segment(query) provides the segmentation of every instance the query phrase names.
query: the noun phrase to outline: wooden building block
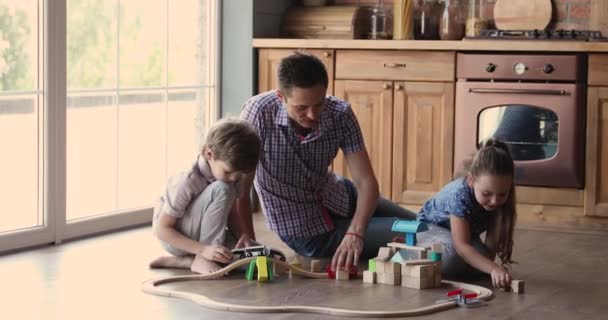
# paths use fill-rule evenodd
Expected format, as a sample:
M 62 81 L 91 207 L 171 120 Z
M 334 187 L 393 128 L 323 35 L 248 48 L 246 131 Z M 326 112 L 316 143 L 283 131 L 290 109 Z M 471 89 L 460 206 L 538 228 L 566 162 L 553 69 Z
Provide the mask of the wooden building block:
M 421 246 L 413 246 L 402 243 L 396 242 L 390 242 L 392 243 L 387 243 L 387 246 L 397 249 L 406 249 L 413 250 L 426 251 L 431 249 L 431 247 Z
M 376 272 L 372 272 L 372 271 L 367 270 L 363 272 L 363 282 L 366 283 L 372 283 L 372 284 L 376 283 Z
M 511 283 L 510 287 L 513 292 L 516 293 L 520 293 L 520 294 L 524 293 L 524 281 L 522 280 L 512 280 Z
M 382 247 L 379 249 L 378 256 L 374 259 L 377 261 L 385 261 L 389 260 L 392 256 L 393 252 L 391 252 L 391 248 L 389 247 Z
M 400 272 L 398 273 L 378 273 L 377 276 L 377 283 L 381 284 L 394 285 L 400 285 L 401 283 L 401 276 Z
M 443 252 L 443 245 L 440 243 L 433 243 L 431 246 L 431 250 L 437 252 L 441 252 L 439 253 Z
M 311 260 L 311 264 L 310 268 L 311 272 L 315 272 L 316 273 L 321 272 L 322 268 L 321 267 L 321 261 L 319 260 Z
M 436 262 L 437 261 L 441 261 L 442 257 L 442 253 L 437 251 L 430 251 L 429 254 L 428 258 L 432 261 Z
M 437 288 L 441 287 L 442 273 L 442 265 L 441 261 L 437 262 L 436 262 L 434 266 L 434 287 Z
M 388 273 L 398 273 L 400 276 L 401 272 L 401 264 L 388 261 L 389 262 L 383 262 L 384 266 L 383 272 Z
M 434 286 L 434 279 L 432 278 L 422 278 L 406 276 L 402 276 L 401 281 L 401 286 L 416 289 L 424 289 L 433 288 Z
M 337 275 L 335 277 L 337 281 L 341 280 L 349 280 L 349 272 L 345 270 L 339 269 L 337 269 L 335 274 Z
M 436 263 L 428 259 L 417 259 L 415 260 L 408 260 L 403 262 L 402 265 L 410 265 L 408 266 L 418 265 L 432 264 Z
M 267 281 L 269 280 L 268 267 L 268 261 L 266 256 L 258 256 L 256 259 L 256 263 L 258 279 L 258 282 L 262 282 Z
M 372 272 L 376 272 L 376 261 L 373 259 L 369 259 L 368 262 L 368 270 Z

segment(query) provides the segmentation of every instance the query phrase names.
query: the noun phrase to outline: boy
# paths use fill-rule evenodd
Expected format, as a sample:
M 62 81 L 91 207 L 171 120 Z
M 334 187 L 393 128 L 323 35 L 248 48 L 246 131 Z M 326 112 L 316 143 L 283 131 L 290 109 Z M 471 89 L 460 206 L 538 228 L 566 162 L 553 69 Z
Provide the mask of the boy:
M 219 121 L 210 128 L 203 147 L 192 167 L 169 180 L 166 190 L 154 212 L 153 230 L 163 246 L 173 256 L 162 256 L 151 262 L 149 267 L 185 268 L 201 274 L 213 273 L 221 268 L 218 263 L 228 263 L 232 258 L 232 253 L 226 246 L 226 227 L 233 203 L 237 196 L 246 197 L 247 190 L 240 187 L 241 179 L 255 170 L 261 151 L 261 141 L 254 127 L 244 120 L 234 119 L 225 119 Z M 241 232 L 237 245 L 251 245 L 250 235 Z M 235 222 L 230 224 L 238 227 L 241 223 Z

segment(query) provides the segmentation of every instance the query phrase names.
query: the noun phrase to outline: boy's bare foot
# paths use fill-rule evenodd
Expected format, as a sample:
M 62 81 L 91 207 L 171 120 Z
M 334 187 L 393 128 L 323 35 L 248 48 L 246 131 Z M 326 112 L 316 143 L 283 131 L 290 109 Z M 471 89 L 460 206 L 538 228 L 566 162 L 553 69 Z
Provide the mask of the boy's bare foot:
M 150 262 L 149 267 L 152 268 L 171 268 L 190 269 L 192 265 L 194 260 L 194 256 L 183 256 L 179 257 L 173 256 L 162 256 L 157 258 Z
M 191 271 L 204 275 L 212 273 L 217 271 L 221 269 L 222 267 L 217 263 L 216 262 L 205 259 L 202 255 L 196 255 L 190 267 Z

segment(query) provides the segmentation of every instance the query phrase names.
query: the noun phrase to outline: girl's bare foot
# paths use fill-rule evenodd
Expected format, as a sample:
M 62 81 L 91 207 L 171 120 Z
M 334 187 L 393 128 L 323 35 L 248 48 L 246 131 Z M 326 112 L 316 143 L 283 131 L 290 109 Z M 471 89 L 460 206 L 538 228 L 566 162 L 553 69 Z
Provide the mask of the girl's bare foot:
M 222 267 L 217 263 L 216 262 L 205 259 L 202 255 L 196 255 L 190 267 L 191 271 L 204 275 L 212 273 L 217 271 L 221 269 Z
M 194 260 L 194 256 L 183 256 L 179 257 L 175 256 L 162 256 L 157 258 L 150 262 L 149 267 L 152 268 L 171 268 L 190 269 L 192 265 Z

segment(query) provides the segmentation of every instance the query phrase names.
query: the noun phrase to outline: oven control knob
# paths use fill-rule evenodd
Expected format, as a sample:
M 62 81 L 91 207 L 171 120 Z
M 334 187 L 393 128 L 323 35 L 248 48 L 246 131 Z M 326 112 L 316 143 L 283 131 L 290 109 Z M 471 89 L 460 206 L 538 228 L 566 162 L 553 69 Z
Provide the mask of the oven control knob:
M 494 72 L 496 69 L 496 65 L 492 63 L 488 63 L 486 66 L 486 71 L 490 73 Z
M 542 69 L 542 71 L 546 74 L 550 74 L 556 69 L 552 66 L 554 65 L 549 64 L 545 64 Z
M 518 75 L 521 75 L 525 73 L 528 69 L 528 68 L 524 63 L 518 62 L 513 67 L 514 72 Z

